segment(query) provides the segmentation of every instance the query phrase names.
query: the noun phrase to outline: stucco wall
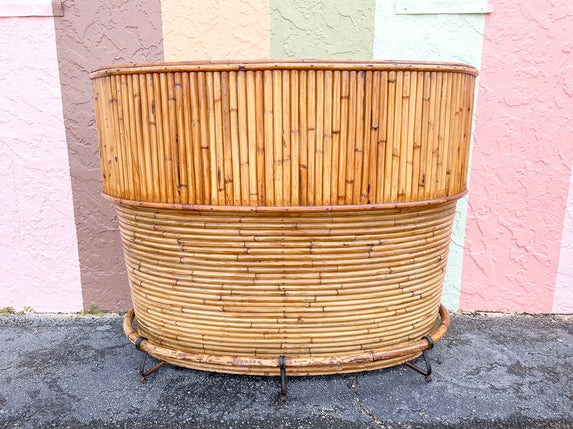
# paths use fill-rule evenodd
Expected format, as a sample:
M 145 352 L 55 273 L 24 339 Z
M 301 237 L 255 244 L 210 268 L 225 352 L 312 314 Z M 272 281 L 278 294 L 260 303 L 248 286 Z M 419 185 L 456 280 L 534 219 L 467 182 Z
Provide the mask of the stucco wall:
M 558 313 L 573 313 L 573 169 L 572 171 L 569 188 L 569 192 L 563 227 L 562 238 L 559 262 L 555 286 L 555 291 L 553 301 L 553 312 Z
M 96 305 L 101 309 L 124 310 L 130 307 L 129 292 L 114 209 L 112 204 L 101 197 L 101 186 L 99 157 L 91 83 L 88 77 L 89 72 L 98 67 L 115 63 L 163 61 L 163 55 L 161 17 L 159 0 L 65 0 L 64 5 L 64 16 L 55 18 L 62 99 L 68 147 L 81 270 L 84 308 Z
M 0 31 L 2 38 L 0 50 L 0 128 L 2 153 L 0 160 L 0 256 L 2 271 L 0 278 L 0 307 L 11 307 L 19 311 L 26 307 L 45 312 L 64 311 L 80 311 L 82 304 L 80 276 L 69 170 L 59 81 L 53 17 L 0 17 Z
M 541 2 L 534 0 L 514 1 L 500 0 L 493 2 L 494 11 L 486 20 L 473 158 L 471 187 L 461 301 L 461 310 L 488 310 L 542 312 L 552 312 L 555 285 L 573 154 L 572 133 L 573 64 L 571 30 L 573 26 L 573 5 L 569 2 Z
M 352 1 L 338 0 L 329 1 L 315 0 L 272 0 L 271 5 L 271 58 L 278 58 L 349 59 L 360 59 L 371 58 L 374 29 L 374 10 L 375 0 L 356 0 Z
M 270 41 L 269 34 L 269 0 L 162 0 L 162 15 L 165 57 L 165 61 L 180 61 L 238 59 L 255 59 L 268 58 Z
M 396 14 L 395 0 L 378 0 L 376 4 L 375 33 L 373 57 L 379 59 L 396 59 L 430 61 L 446 61 L 466 63 L 474 66 L 479 70 L 481 65 L 482 45 L 485 14 L 448 13 L 426 14 Z M 462 266 L 468 197 L 463 197 L 457 204 L 443 292 L 442 302 L 450 310 L 458 310 L 462 283 Z M 462 7 L 456 10 L 456 2 L 450 2 L 453 6 L 452 11 L 463 11 Z
M 7 65 L 0 73 L 1 92 L 0 123 L 5 152 L 0 161 L 0 229 L 4 239 L 0 244 L 0 256 L 7 267 L 0 283 L 0 306 L 31 306 L 41 311 L 76 311 L 80 306 L 114 310 L 128 309 L 130 300 L 113 205 L 101 198 L 99 160 L 89 70 L 112 63 L 172 60 L 286 58 L 362 58 L 460 61 L 474 65 L 481 71 L 477 96 L 469 197 L 459 201 L 442 300 L 449 309 L 542 312 L 573 312 L 573 146 L 571 138 L 573 110 L 572 2 L 490 0 L 489 15 L 486 0 L 422 2 L 411 0 L 360 0 L 356 1 L 296 0 L 148 0 L 63 0 L 63 17 L 0 18 L 4 38 L 0 48 L 0 57 Z M 50 0 L 45 0 L 41 14 L 50 15 Z M 21 10 L 24 3 L 9 3 Z

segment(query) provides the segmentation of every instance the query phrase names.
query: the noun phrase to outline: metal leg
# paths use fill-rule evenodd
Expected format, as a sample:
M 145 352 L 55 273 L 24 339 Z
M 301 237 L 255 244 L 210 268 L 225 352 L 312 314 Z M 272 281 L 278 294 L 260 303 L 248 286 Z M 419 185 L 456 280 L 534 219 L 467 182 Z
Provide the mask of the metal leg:
M 407 362 L 404 364 L 419 373 L 425 376 L 425 382 L 431 382 L 431 376 L 432 370 L 429 358 L 428 357 L 427 350 L 422 350 L 422 356 L 425 362 L 426 370 L 423 369 L 416 365 L 411 362 Z M 429 344 L 428 350 L 432 349 L 434 345 L 433 339 L 429 336 L 425 336 L 422 338 L 427 340 Z
M 145 371 L 145 364 L 147 359 L 148 353 L 143 350 L 140 347 L 142 341 L 147 340 L 145 337 L 141 337 L 136 340 L 135 347 L 142 352 L 143 355 L 139 370 L 141 376 L 140 381 L 142 383 L 147 383 L 147 377 L 151 374 L 155 372 L 162 367 L 166 365 L 166 362 L 162 361 Z
M 280 356 L 278 359 L 279 363 L 281 382 L 281 401 L 286 403 L 287 399 L 287 379 L 286 375 L 285 358 L 284 356 Z

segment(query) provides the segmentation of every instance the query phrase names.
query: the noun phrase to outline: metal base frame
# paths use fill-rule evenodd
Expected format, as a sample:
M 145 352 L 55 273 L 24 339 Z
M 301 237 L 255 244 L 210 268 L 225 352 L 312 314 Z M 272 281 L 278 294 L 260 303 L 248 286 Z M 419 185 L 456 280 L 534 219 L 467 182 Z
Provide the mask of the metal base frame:
M 402 363 L 405 365 L 424 376 L 427 383 L 431 381 L 432 367 L 428 355 L 428 351 L 434 347 L 434 341 L 431 335 L 423 336 L 421 340 L 427 343 L 422 350 L 421 356 L 425 363 L 426 370 L 410 361 Z M 167 364 L 167 362 L 159 359 L 159 363 L 146 370 L 145 365 L 149 353 L 141 347 L 143 342 L 149 342 L 148 338 L 139 335 L 134 342 L 135 347 L 143 354 L 139 370 L 140 378 L 140 383 L 146 383 L 148 376 L 152 374 Z M 282 355 L 278 357 L 278 367 L 280 371 L 280 381 L 281 385 L 280 402 L 287 402 L 287 388 L 286 357 Z M 449 325 L 449 318 L 446 311 L 443 308 L 442 319 L 442 323 L 444 323 L 444 318 L 447 317 L 446 330 Z M 130 319 L 128 323 L 129 327 L 134 319 Z M 136 334 L 135 331 L 131 331 Z M 125 321 L 124 328 L 125 330 Z

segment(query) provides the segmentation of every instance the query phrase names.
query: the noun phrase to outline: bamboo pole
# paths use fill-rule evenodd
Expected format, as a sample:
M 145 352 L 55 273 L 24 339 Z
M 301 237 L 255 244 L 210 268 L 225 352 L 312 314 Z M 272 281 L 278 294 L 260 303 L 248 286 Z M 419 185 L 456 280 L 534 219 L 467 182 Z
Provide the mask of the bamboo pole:
M 110 193 L 109 180 L 109 159 L 107 142 L 109 138 L 107 131 L 109 127 L 109 120 L 105 110 L 102 109 L 103 102 L 104 97 L 102 91 L 102 81 L 100 80 L 94 82 L 92 87 L 95 111 L 96 123 L 96 127 L 98 138 L 98 147 L 100 156 L 102 184 L 105 192 Z
M 427 164 L 429 165 L 426 183 L 426 198 L 433 198 L 437 195 L 436 188 L 437 165 L 439 154 L 439 138 L 438 138 L 440 118 L 440 109 L 443 78 L 443 73 L 431 72 L 431 84 L 430 88 L 432 101 L 430 105 L 428 135 L 428 144 L 430 149 L 428 153 L 429 160 Z
M 146 74 L 146 82 L 148 99 L 149 107 L 148 105 L 149 126 L 150 134 L 151 154 L 153 181 L 153 195 L 154 201 L 162 201 L 164 193 L 164 183 L 165 177 L 162 171 L 163 167 L 160 162 L 161 154 L 160 140 L 158 136 L 160 135 L 159 127 L 157 117 L 158 104 L 155 92 L 155 74 Z
M 372 116 L 370 130 L 370 139 L 369 143 L 370 149 L 367 155 L 369 167 L 367 168 L 368 174 L 367 179 L 368 185 L 365 190 L 367 196 L 366 203 L 371 204 L 376 202 L 377 188 L 377 171 L 379 170 L 378 159 L 378 147 L 379 141 L 378 137 L 380 128 L 380 104 L 381 100 L 380 89 L 380 71 L 373 72 L 372 81 Z
M 121 133 L 121 140 L 124 176 L 126 179 L 127 191 L 128 195 L 137 195 L 138 181 L 138 173 L 133 169 L 135 168 L 134 161 L 136 157 L 134 150 L 134 146 L 132 142 L 129 111 L 129 97 L 127 85 L 127 76 L 123 76 L 118 78 L 117 87 L 119 128 Z
M 184 137 L 184 146 L 185 162 L 188 168 L 180 173 L 185 177 L 187 187 L 187 195 L 185 199 L 192 204 L 197 204 L 197 194 L 201 195 L 202 191 L 202 184 L 198 184 L 199 178 L 198 170 L 200 163 L 200 153 L 194 146 L 195 140 L 193 137 L 193 126 L 190 87 L 190 80 L 189 73 L 185 72 L 180 74 L 181 81 L 179 88 L 176 81 L 176 95 L 179 94 L 178 103 L 179 101 L 178 109 L 182 109 L 182 114 L 178 118 L 178 128 L 182 130 Z
M 363 98 L 364 98 L 363 129 L 363 146 L 362 157 L 363 159 L 360 168 L 360 189 L 358 197 L 359 204 L 367 204 L 369 200 L 370 184 L 370 166 L 372 153 L 371 152 L 372 123 L 374 114 L 373 85 L 373 74 L 370 70 L 365 73 L 365 88 Z
M 447 157 L 446 149 L 449 143 L 450 114 L 451 108 L 450 101 L 448 97 L 451 93 L 451 75 L 445 72 L 443 76 L 440 109 L 440 122 L 438 138 L 438 149 L 436 165 L 437 168 L 435 182 L 436 180 L 436 196 L 440 196 L 444 194 L 445 189 L 446 169 L 446 162 L 445 157 Z
M 360 195 L 361 189 L 362 171 L 364 160 L 364 124 L 363 119 L 366 115 L 365 108 L 366 101 L 365 97 L 366 75 L 366 71 L 361 71 L 357 73 L 356 92 L 356 112 L 354 117 L 356 134 L 355 135 L 354 149 L 353 182 L 352 204 L 360 204 Z
M 299 72 L 291 72 L 290 92 L 291 102 L 291 122 L 290 126 L 291 134 L 291 201 L 292 206 L 297 206 L 301 204 L 300 175 L 300 158 L 301 136 L 299 128 L 299 110 L 300 106 L 299 95 L 300 88 L 299 83 Z
M 264 92 L 264 149 L 265 173 L 264 177 L 265 187 L 265 204 L 271 206 L 275 205 L 275 195 L 274 162 L 275 158 L 274 151 L 274 139 L 273 116 L 274 112 L 273 107 L 273 75 L 271 71 L 265 71 L 263 76 Z
M 419 151 L 419 144 L 417 140 L 416 130 L 419 120 L 420 122 L 418 109 L 421 103 L 419 102 L 418 83 L 418 76 L 417 72 L 412 72 L 410 75 L 409 102 L 408 110 L 407 141 L 407 147 L 405 177 L 404 201 L 412 201 L 412 185 L 414 181 L 413 177 L 414 173 L 414 159 Z
M 248 156 L 246 146 L 246 137 L 243 133 L 242 142 L 238 133 L 246 131 L 243 123 L 241 127 L 239 125 L 239 112 L 237 73 L 231 70 L 228 75 L 228 88 L 230 124 L 230 137 L 229 141 L 230 145 L 232 173 L 232 184 L 233 194 L 232 205 L 240 205 L 243 203 L 242 192 L 243 185 L 241 180 L 243 175 L 246 175 L 248 168 Z M 245 180 L 247 187 L 248 185 L 247 178 Z M 245 192 L 245 198 L 247 197 Z
M 421 114 L 420 118 L 421 126 L 419 130 L 420 153 L 418 182 L 413 182 L 413 186 L 417 184 L 416 198 L 420 200 L 426 199 L 426 186 L 429 175 L 428 153 L 430 152 L 430 143 L 428 139 L 429 117 L 431 89 L 430 84 L 430 72 L 424 72 L 421 98 Z
M 290 72 L 286 70 L 281 71 L 282 89 L 281 87 L 282 103 L 281 107 L 282 115 L 282 124 L 280 132 L 282 156 L 281 160 L 282 166 L 282 170 L 283 186 L 282 190 L 283 200 L 283 204 L 288 206 L 292 205 L 292 185 L 291 181 L 292 165 L 292 154 L 291 131 L 290 127 L 291 125 L 290 111 L 291 107 L 290 91 Z
M 203 146 L 203 141 L 208 142 L 207 138 L 203 139 L 202 135 L 205 125 L 201 120 L 200 103 L 198 93 L 198 82 L 196 73 L 184 74 L 184 85 L 188 107 L 191 116 L 189 119 L 191 128 L 190 133 L 192 141 L 191 143 L 193 155 L 194 176 L 193 179 L 196 187 L 195 196 L 195 202 L 198 204 L 204 204 L 208 203 L 209 182 L 208 167 L 208 145 Z
M 324 107 L 323 150 L 322 174 L 318 172 L 318 178 L 322 177 L 322 183 L 323 187 L 322 194 L 322 204 L 332 204 L 331 198 L 332 176 L 331 169 L 332 171 L 333 133 L 333 75 L 332 71 L 328 70 L 324 72 Z
M 170 88 L 172 87 L 174 101 L 171 101 L 171 108 L 174 112 L 172 122 L 173 126 L 172 135 L 175 144 L 177 161 L 175 171 L 178 182 L 178 192 L 179 198 L 182 203 L 189 203 L 191 193 L 194 199 L 194 183 L 192 179 L 193 173 L 192 152 L 188 127 L 189 118 L 184 119 L 184 111 L 188 111 L 188 106 L 184 110 L 184 98 L 182 77 L 181 73 L 175 73 L 170 81 Z M 191 192 L 189 188 L 193 188 Z
M 167 201 L 173 203 L 177 202 L 177 188 L 178 182 L 175 175 L 173 164 L 173 150 L 174 142 L 171 134 L 172 128 L 170 110 L 171 110 L 170 101 L 170 96 L 167 79 L 168 79 L 168 75 L 164 74 L 159 74 L 159 92 L 158 94 L 161 100 L 162 114 L 162 125 L 163 137 L 162 135 L 163 149 L 162 160 L 165 167 L 166 177 Z
M 316 180 L 315 171 L 315 158 L 317 141 L 316 126 L 316 108 L 317 104 L 316 79 L 316 74 L 314 70 L 309 70 L 307 76 L 307 152 L 307 205 L 316 205 L 315 180 Z
M 132 171 L 134 183 L 134 194 L 136 199 L 141 199 L 141 184 L 142 180 L 139 150 L 139 142 L 137 134 L 136 125 L 138 121 L 135 115 L 135 100 L 132 75 L 126 75 L 126 82 L 122 82 L 122 94 L 125 90 L 124 96 L 127 101 L 126 106 L 126 111 L 124 111 L 124 126 L 127 131 L 127 143 L 130 148 L 131 159 L 128 161 L 132 166 Z
M 345 204 L 346 200 L 346 178 L 347 156 L 348 139 L 349 111 L 350 76 L 349 71 L 343 71 L 341 79 L 341 112 L 340 135 L 340 143 L 338 171 L 337 204 Z
M 394 148 L 396 140 L 396 116 L 400 111 L 397 107 L 396 94 L 398 93 L 397 86 L 397 72 L 390 72 L 388 78 L 388 103 L 387 126 L 386 152 L 385 159 L 384 188 L 384 202 L 392 202 L 396 200 L 393 197 L 393 168 L 396 162 Z
M 330 175 L 331 179 L 330 194 L 330 199 L 329 204 L 334 205 L 338 203 L 338 187 L 339 165 L 340 156 L 341 134 L 341 71 L 333 71 L 333 78 L 332 105 L 332 157 L 329 167 L 331 170 Z
M 154 186 L 154 180 L 157 176 L 153 175 L 152 164 L 152 150 L 150 140 L 150 133 L 148 107 L 149 103 L 147 94 L 146 75 L 142 74 L 138 76 L 133 76 L 137 83 L 140 95 L 139 114 L 141 118 L 140 128 L 141 130 L 141 149 L 143 156 L 143 178 L 145 182 L 144 188 L 145 192 L 143 193 L 142 198 L 148 200 L 154 200 L 155 195 Z
M 230 153 L 226 153 L 224 139 L 225 139 L 226 131 L 223 126 L 223 117 L 221 73 L 215 71 L 212 75 L 213 107 L 213 127 L 210 131 L 215 137 L 214 141 L 216 157 L 215 161 L 217 168 L 216 172 L 217 194 L 218 204 L 227 205 L 231 195 L 229 195 L 230 190 L 226 185 L 227 180 L 231 180 L 227 173 L 230 173 L 230 166 L 228 161 L 230 161 Z
M 118 102 L 117 93 L 114 91 L 115 87 L 115 77 L 109 77 L 103 90 L 104 97 L 107 101 L 108 108 L 106 117 L 108 130 L 106 134 L 106 146 L 108 159 L 108 163 L 107 167 L 109 184 L 110 189 L 117 195 L 125 195 L 125 181 L 123 171 L 119 163 L 121 159 L 121 141 L 119 133 L 119 127 L 117 117 L 117 110 Z M 115 141 L 115 146 L 111 143 Z
M 248 121 L 247 98 L 246 74 L 242 71 L 237 74 L 237 98 L 240 156 L 240 190 L 241 196 L 240 205 L 249 205 L 252 200 L 250 194 L 250 189 L 252 186 L 254 195 L 256 197 L 256 178 L 251 184 L 250 175 L 250 158 L 252 158 L 253 164 L 253 175 L 256 176 L 256 163 L 255 165 L 256 150 L 256 146 L 249 147 L 249 136 Z M 255 129 L 252 130 L 256 140 Z M 256 198 L 253 203 L 256 204 Z M 251 107 L 254 109 L 254 105 Z
M 300 140 L 299 161 L 300 198 L 300 204 L 303 206 L 311 205 L 308 200 L 308 140 L 309 136 L 308 127 L 308 118 L 307 113 L 308 103 L 307 72 L 303 70 L 300 74 L 299 101 Z
M 324 145 L 325 135 L 324 131 L 325 125 L 325 114 L 324 110 L 325 102 L 325 90 L 324 73 L 321 69 L 316 72 L 316 113 L 315 134 L 316 138 L 314 160 L 314 187 L 315 205 L 323 205 L 323 183 L 324 179 L 323 175 Z
M 129 83 L 131 88 L 130 93 L 130 98 L 132 102 L 130 106 L 133 119 L 133 126 L 135 130 L 133 134 L 135 137 L 135 143 L 137 150 L 137 169 L 140 179 L 140 199 L 148 199 L 147 189 L 147 178 L 149 174 L 146 170 L 145 149 L 145 145 L 143 141 L 142 118 L 142 105 L 141 94 L 138 75 L 134 75 L 129 77 Z
M 458 175 L 457 173 L 458 163 L 458 155 L 460 150 L 461 132 L 461 118 L 463 109 L 460 104 L 461 99 L 460 95 L 461 89 L 461 76 L 457 75 L 453 75 L 452 92 L 452 123 L 450 129 L 450 144 L 448 148 L 447 180 L 445 194 L 448 195 L 455 187 L 455 182 Z
M 380 73 L 380 111 L 379 128 L 377 144 L 377 167 L 375 203 L 383 203 L 385 200 L 385 191 L 386 164 L 388 127 L 388 116 L 390 111 L 390 107 L 388 104 L 388 73 L 384 71 Z
M 282 76 L 280 71 L 272 71 L 273 87 L 273 109 L 274 113 L 273 118 L 273 147 L 274 151 L 273 164 L 274 205 L 284 205 L 283 184 L 283 167 L 284 159 L 283 155 L 282 132 Z
M 469 161 L 471 146 L 470 147 L 471 138 L 471 134 L 473 115 L 475 91 L 475 82 L 476 80 L 474 76 L 472 76 L 467 79 L 471 82 L 468 89 L 467 97 L 469 97 L 468 101 L 466 119 L 466 125 L 465 127 L 466 131 L 465 136 L 463 153 L 462 160 L 462 178 L 461 189 L 465 189 L 467 185 L 467 181 L 469 168 Z
M 268 177 L 266 173 L 265 148 L 266 147 L 265 140 L 266 117 L 264 111 L 263 78 L 263 72 L 257 70 L 255 78 L 256 100 L 256 114 L 257 136 L 257 185 L 258 201 L 259 205 L 267 205 L 266 195 L 268 186 L 265 182 Z M 269 204 L 273 200 L 269 200 Z
M 246 72 L 246 93 L 240 96 L 246 98 L 246 108 L 248 135 L 247 133 L 248 155 L 248 173 L 249 183 L 248 187 L 249 193 L 248 204 L 254 206 L 259 205 L 259 200 L 257 184 L 258 175 L 257 160 L 257 147 L 258 143 L 257 138 L 257 96 L 254 72 Z
M 356 116 L 358 100 L 357 99 L 357 72 L 350 72 L 349 95 L 348 130 L 347 151 L 346 160 L 345 201 L 346 204 L 353 204 L 355 158 L 356 140 Z
M 235 159 L 231 131 L 229 81 L 229 73 L 222 71 L 219 75 L 220 80 L 221 100 L 220 106 L 222 115 L 220 125 L 222 128 L 223 150 L 224 181 L 224 197 L 226 205 L 234 205 L 234 192 L 235 184 L 234 182 L 235 166 L 238 166 L 238 155 Z
M 217 183 L 216 156 L 213 131 L 214 125 L 214 113 L 212 101 L 213 97 L 212 92 L 212 75 L 208 73 L 198 73 L 197 78 L 199 117 L 201 130 L 201 147 L 202 161 L 205 184 L 205 204 L 217 204 L 218 199 L 217 194 Z
M 410 140 L 409 137 L 409 118 L 410 114 L 409 110 L 410 104 L 410 91 L 411 79 L 410 72 L 408 71 L 399 74 L 402 76 L 402 85 L 401 108 L 400 129 L 399 160 L 397 167 L 398 171 L 397 178 L 398 179 L 396 201 L 402 202 L 405 201 L 407 182 L 406 176 L 408 168 L 407 167 Z

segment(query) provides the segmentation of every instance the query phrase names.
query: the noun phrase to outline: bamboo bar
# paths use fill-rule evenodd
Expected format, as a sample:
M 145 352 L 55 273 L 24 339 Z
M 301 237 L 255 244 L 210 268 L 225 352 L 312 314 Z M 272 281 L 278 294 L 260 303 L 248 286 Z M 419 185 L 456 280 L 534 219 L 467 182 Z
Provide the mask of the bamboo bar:
M 289 376 L 372 370 L 411 361 L 430 346 L 424 335 L 438 342 L 450 327 L 448 313 L 440 304 L 456 202 L 466 191 L 476 70 L 463 64 L 372 61 L 269 61 L 253 62 L 201 62 L 111 66 L 92 73 L 104 196 L 115 202 L 134 309 L 125 319 L 124 328 L 129 340 L 162 361 L 196 369 L 243 374 L 279 375 L 278 356 L 285 356 Z

